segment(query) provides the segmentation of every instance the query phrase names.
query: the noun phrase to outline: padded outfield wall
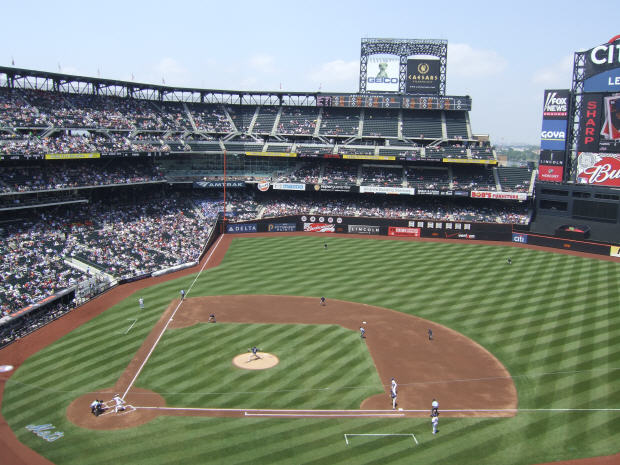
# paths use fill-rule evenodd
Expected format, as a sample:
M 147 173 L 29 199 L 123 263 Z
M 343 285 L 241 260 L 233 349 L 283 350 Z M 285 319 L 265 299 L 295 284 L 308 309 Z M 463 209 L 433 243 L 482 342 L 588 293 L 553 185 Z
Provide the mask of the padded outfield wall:
M 512 242 L 608 256 L 620 256 L 620 247 L 608 244 L 574 240 L 530 233 L 527 226 L 517 226 L 510 224 L 472 222 L 462 221 L 411 220 L 312 214 L 306 214 L 264 219 L 226 224 L 225 232 L 231 234 L 241 234 L 273 232 L 295 232 L 299 231 L 319 233 L 358 234 L 403 237 L 413 237 L 443 239 L 456 239 L 468 241 L 485 241 Z

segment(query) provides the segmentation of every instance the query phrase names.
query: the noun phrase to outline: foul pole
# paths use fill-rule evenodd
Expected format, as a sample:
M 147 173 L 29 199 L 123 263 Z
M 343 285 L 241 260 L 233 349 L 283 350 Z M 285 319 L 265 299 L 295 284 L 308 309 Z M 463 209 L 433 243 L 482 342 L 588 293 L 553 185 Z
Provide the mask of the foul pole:
M 223 155 L 223 195 L 223 229 L 222 233 L 224 233 L 226 229 L 226 205 L 227 207 L 226 198 L 226 189 L 227 179 L 226 164 L 227 152 L 228 151 L 224 150 Z

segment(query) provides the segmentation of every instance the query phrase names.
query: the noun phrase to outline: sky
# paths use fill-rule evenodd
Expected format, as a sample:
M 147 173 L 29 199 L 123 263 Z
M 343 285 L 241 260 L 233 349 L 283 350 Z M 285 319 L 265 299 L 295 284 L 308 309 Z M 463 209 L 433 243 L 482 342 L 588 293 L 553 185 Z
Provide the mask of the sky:
M 301 2 L 276 0 L 248 1 L 123 1 L 87 2 L 83 1 L 37 2 L 5 2 L 2 8 L 3 23 L 0 29 L 0 65 L 40 70 L 150 83 L 214 89 L 344 92 L 357 92 L 359 85 L 360 42 L 363 38 L 443 39 L 448 41 L 446 95 L 470 95 L 474 104 L 470 114 L 472 131 L 477 134 L 490 134 L 493 144 L 539 144 L 544 89 L 571 88 L 573 54 L 606 42 L 620 32 L 617 0 L 563 1 L 550 0 L 492 1 L 342 0 Z

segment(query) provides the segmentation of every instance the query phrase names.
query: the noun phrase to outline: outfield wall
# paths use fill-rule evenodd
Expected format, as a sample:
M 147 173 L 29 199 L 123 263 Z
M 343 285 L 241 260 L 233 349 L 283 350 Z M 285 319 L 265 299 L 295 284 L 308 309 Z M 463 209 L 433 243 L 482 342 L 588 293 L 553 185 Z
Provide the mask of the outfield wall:
M 620 256 L 620 247 L 607 244 L 573 240 L 538 234 L 532 234 L 524 227 L 517 229 L 510 224 L 470 222 L 466 221 L 453 221 L 415 220 L 338 216 L 333 215 L 309 214 L 305 215 L 296 215 L 226 224 L 225 232 L 231 234 L 265 233 L 272 232 L 303 232 L 376 235 L 383 236 L 471 240 L 510 242 L 609 256 Z

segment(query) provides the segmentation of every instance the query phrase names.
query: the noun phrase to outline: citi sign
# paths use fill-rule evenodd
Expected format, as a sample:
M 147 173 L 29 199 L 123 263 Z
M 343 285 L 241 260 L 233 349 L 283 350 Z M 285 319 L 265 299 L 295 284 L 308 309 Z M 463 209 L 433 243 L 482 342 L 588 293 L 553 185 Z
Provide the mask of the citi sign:
M 594 48 L 590 51 L 590 61 L 594 64 L 598 65 L 613 64 L 615 60 L 620 65 L 620 44 L 615 45 L 613 44 L 604 44 L 606 45 L 601 45 Z

